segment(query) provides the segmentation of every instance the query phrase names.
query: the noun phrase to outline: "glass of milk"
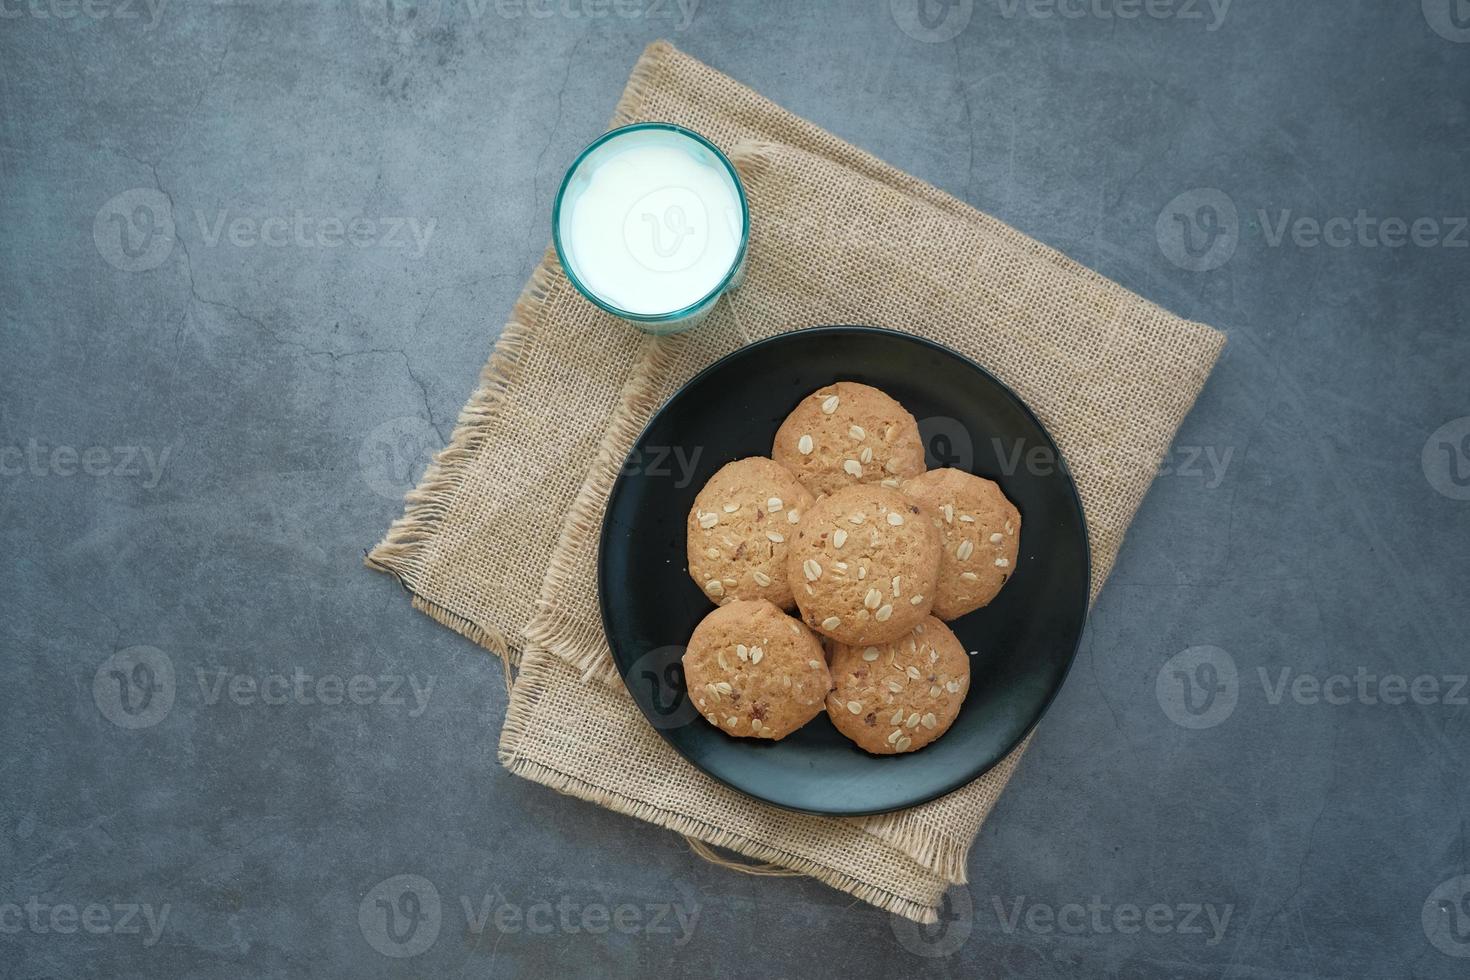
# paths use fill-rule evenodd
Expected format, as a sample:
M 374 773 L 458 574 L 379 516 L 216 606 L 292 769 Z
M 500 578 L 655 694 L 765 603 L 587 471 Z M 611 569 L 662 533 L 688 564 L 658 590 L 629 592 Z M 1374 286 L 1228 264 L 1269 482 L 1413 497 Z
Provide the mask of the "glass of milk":
M 583 150 L 564 177 L 553 208 L 553 239 L 559 260 L 570 281 L 590 302 L 650 333 L 674 333 L 694 325 L 706 314 L 726 288 L 739 282 L 749 235 L 749 210 L 742 185 L 728 158 L 703 136 L 670 123 L 639 123 L 610 131 Z

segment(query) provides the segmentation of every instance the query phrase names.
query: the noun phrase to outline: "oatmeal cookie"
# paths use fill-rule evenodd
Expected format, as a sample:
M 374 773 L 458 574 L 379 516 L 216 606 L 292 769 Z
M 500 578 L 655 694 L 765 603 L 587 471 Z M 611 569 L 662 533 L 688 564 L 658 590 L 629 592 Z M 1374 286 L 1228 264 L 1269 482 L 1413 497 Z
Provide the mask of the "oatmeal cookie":
M 943 735 L 954 721 L 969 690 L 969 659 L 959 641 L 944 623 L 931 616 L 904 637 L 879 645 L 833 645 L 830 669 L 834 687 L 827 697 L 827 714 L 838 730 L 865 751 L 876 754 L 892 754 L 917 751 Z
M 902 493 L 921 504 L 931 524 L 941 532 L 942 542 L 938 584 L 933 606 L 934 615 L 950 621 L 991 602 L 1016 570 L 1022 517 L 996 483 L 956 469 L 939 469 L 922 474 L 904 483 Z
M 823 387 L 804 398 L 781 425 L 775 437 L 772 458 L 792 471 L 813 494 L 821 496 L 855 484 L 879 483 L 896 489 L 902 480 L 925 471 L 924 447 L 915 418 L 887 393 L 867 385 L 844 381 Z
M 682 660 L 687 692 L 705 719 L 732 736 L 781 740 L 822 712 L 831 681 L 821 641 L 804 625 L 765 600 L 735 600 L 709 613 L 695 629 Z
M 690 576 L 712 601 L 719 605 L 738 599 L 766 599 L 787 610 L 795 605 L 786 573 L 787 542 L 794 536 L 801 513 L 814 501 L 812 496 L 787 469 L 765 457 L 752 457 L 729 463 L 716 472 L 698 494 L 687 519 L 687 565 Z
M 907 634 L 930 613 L 939 568 L 940 534 L 918 504 L 898 491 L 872 484 L 859 484 L 820 499 L 807 509 L 787 556 L 787 571 L 803 620 L 816 631 L 841 642 L 852 644 L 885 642 Z

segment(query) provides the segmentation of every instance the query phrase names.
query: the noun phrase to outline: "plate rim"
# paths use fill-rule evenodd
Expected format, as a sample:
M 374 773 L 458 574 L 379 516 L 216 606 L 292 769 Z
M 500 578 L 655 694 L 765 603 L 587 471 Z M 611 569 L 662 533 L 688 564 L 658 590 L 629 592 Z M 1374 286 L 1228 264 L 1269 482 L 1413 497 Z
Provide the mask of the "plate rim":
M 823 324 L 800 327 L 747 343 L 721 356 L 691 377 L 655 409 L 632 442 L 606 498 L 599 533 L 597 557 L 598 606 L 603 631 L 618 677 L 647 723 L 679 756 L 706 776 L 750 798 L 786 811 L 821 816 L 846 817 L 872 816 L 898 812 L 924 804 L 961 789 L 992 771 L 1030 737 L 1051 707 L 1070 676 L 1088 626 L 1091 611 L 1092 549 L 1086 512 L 1069 464 L 1052 434 L 1032 408 L 1011 387 L 973 359 L 946 345 L 914 333 L 866 324 Z M 630 687 L 623 666 L 613 648 L 609 618 L 609 591 L 606 587 L 606 555 L 611 524 L 612 502 L 630 473 L 628 464 L 649 432 L 688 391 L 730 361 L 755 349 L 811 334 L 877 335 L 915 344 L 956 359 L 988 379 L 1028 417 L 1046 439 L 1055 454 L 1058 473 L 1064 477 L 1080 528 L 1086 587 L 1081 592 L 1080 627 L 1061 674 L 1023 731 L 986 767 L 901 804 L 876 808 L 811 809 L 771 800 L 714 773 L 690 757 L 668 732 L 658 726 Z

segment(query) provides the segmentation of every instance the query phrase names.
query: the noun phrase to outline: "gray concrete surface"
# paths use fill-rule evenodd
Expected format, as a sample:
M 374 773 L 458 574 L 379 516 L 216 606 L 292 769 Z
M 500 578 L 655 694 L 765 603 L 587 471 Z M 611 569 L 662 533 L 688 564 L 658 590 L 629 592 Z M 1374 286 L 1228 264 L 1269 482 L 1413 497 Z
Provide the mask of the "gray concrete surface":
M 8 977 L 499 976 L 1465 977 L 1470 971 L 1466 582 L 1470 572 L 1470 248 L 1470 10 L 1463 1 L 977 0 L 913 12 L 913 0 L 841 5 L 625 0 L 617 6 L 456 0 L 244 3 L 0 0 L 0 645 L 5 681 L 0 768 L 0 973 Z M 1228 329 L 1232 341 L 1139 516 L 1092 620 L 1076 667 L 979 842 L 943 926 L 918 932 L 811 880 L 750 879 L 699 862 L 677 837 L 506 776 L 493 755 L 504 699 L 497 661 L 415 612 L 395 583 L 360 567 L 425 450 L 444 438 L 547 234 L 551 192 L 576 150 L 598 133 L 639 50 L 660 35 L 821 124 L 1181 313 Z

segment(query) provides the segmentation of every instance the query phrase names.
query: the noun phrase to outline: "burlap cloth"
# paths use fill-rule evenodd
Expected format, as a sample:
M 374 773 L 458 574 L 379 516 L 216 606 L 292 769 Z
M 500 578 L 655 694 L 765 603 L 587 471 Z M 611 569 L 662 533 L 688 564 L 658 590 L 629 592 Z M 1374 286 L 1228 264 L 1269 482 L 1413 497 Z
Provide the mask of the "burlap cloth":
M 947 886 L 965 881 L 967 850 L 1024 752 L 1024 745 L 984 777 L 943 798 L 902 812 L 867 818 L 825 818 L 779 811 L 716 783 L 689 765 L 646 723 L 614 675 L 597 608 L 596 547 L 606 494 L 634 439 L 654 409 L 702 367 L 748 341 L 811 325 L 858 322 L 911 331 L 953 347 L 988 367 L 1036 410 L 1069 461 L 1089 520 L 1095 598 L 1160 461 L 1224 344 L 1223 334 L 1168 313 L 1017 231 L 821 130 L 661 41 L 641 56 L 612 120 L 613 126 L 646 120 L 671 121 L 699 131 L 731 154 L 749 193 L 752 233 L 745 280 L 694 332 L 667 338 L 646 337 L 587 303 L 572 288 L 549 250 L 533 274 L 453 435 L 367 562 L 400 578 L 416 607 L 519 665 L 500 742 L 500 759 L 517 775 L 766 862 L 809 874 L 873 904 L 919 921 L 933 921 Z

